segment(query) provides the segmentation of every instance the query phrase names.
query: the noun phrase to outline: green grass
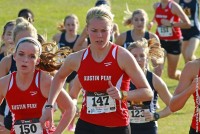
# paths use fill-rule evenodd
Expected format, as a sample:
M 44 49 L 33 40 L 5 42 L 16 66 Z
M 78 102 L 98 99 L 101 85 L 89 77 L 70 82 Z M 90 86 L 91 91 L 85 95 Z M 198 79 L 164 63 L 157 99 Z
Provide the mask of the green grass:
M 77 15 L 79 19 L 80 23 L 80 27 L 79 32 L 80 33 L 84 27 L 85 23 L 85 16 L 89 8 L 94 6 L 95 0 L 0 0 L 0 28 L 2 29 L 5 23 L 8 21 L 16 18 L 19 10 L 23 8 L 30 8 L 34 12 L 35 16 L 35 22 L 34 24 L 38 31 L 38 33 L 42 34 L 47 33 L 49 42 L 53 35 L 58 32 L 56 28 L 58 23 L 62 22 L 65 16 L 73 13 Z M 193 112 L 194 105 L 192 99 L 190 99 L 182 110 L 167 117 L 158 121 L 159 128 L 159 134 L 187 134 L 189 129 L 190 124 Z M 115 15 L 115 21 L 119 26 L 120 32 L 123 32 L 131 28 L 123 26 L 122 22 L 124 15 L 125 15 L 123 11 L 126 10 L 126 2 L 129 6 L 130 12 L 136 9 L 141 8 L 146 10 L 151 21 L 153 14 L 152 4 L 160 0 L 111 0 L 112 7 L 112 11 Z M 178 81 L 168 79 L 166 72 L 166 69 L 164 69 L 164 73 L 162 77 L 167 84 L 169 89 L 171 93 L 173 93 L 178 82 Z M 182 57 L 178 69 L 182 69 L 184 66 L 183 58 Z M 60 113 L 56 112 L 55 119 L 57 123 L 60 117 Z M 200 50 L 199 47 L 196 53 L 198 58 L 200 55 Z M 162 109 L 164 105 L 159 99 L 159 103 Z M 71 134 L 73 133 L 65 132 L 65 134 Z M 152 31 L 152 33 L 155 29 L 155 26 Z

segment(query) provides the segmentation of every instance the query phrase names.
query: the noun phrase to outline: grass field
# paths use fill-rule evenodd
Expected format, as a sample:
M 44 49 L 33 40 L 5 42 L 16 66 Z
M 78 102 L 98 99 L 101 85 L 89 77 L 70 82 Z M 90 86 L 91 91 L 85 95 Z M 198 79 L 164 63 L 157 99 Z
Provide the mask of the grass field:
M 1 29 L 7 21 L 11 20 L 16 18 L 19 10 L 23 8 L 30 8 L 34 12 L 35 16 L 35 22 L 34 24 L 38 31 L 38 33 L 43 34 L 47 33 L 49 42 L 54 34 L 58 32 L 56 28 L 58 23 L 62 22 L 65 16 L 73 13 L 77 15 L 79 19 L 80 23 L 80 28 L 79 32 L 81 32 L 84 27 L 85 23 L 85 17 L 86 13 L 89 8 L 94 6 L 95 0 L 0 0 L 0 25 Z M 194 107 L 192 99 L 190 99 L 184 108 L 178 112 L 173 114 L 170 116 L 165 118 L 158 121 L 159 127 L 159 134 L 187 134 L 189 129 Z M 122 22 L 124 15 L 125 15 L 123 11 L 126 10 L 126 2 L 129 6 L 129 9 L 132 11 L 136 9 L 141 8 L 146 10 L 148 14 L 150 19 L 152 18 L 153 14 L 152 4 L 159 0 L 111 0 L 112 11 L 115 15 L 115 21 L 119 26 L 120 32 L 123 32 L 131 28 L 122 26 Z M 169 89 L 172 94 L 178 82 L 173 80 L 169 80 L 166 74 L 166 69 L 164 69 L 164 73 L 162 77 L 167 84 Z M 182 57 L 178 69 L 182 69 L 184 66 L 183 58 Z M 58 122 L 60 115 L 58 111 L 55 116 L 56 121 Z M 200 57 L 200 50 L 199 47 L 196 53 L 198 58 Z M 162 109 L 164 105 L 159 99 L 159 103 Z M 65 132 L 65 134 L 71 134 L 73 133 Z M 151 31 L 154 32 L 155 28 Z

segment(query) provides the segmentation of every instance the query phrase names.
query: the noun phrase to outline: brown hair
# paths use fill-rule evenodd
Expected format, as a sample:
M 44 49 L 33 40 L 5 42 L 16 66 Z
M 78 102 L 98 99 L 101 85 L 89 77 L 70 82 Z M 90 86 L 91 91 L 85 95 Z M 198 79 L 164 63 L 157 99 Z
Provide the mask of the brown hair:
M 50 72 L 52 72 L 59 69 L 64 61 L 65 58 L 71 53 L 72 53 L 72 49 L 68 48 L 70 47 L 65 47 L 58 49 L 57 44 L 53 42 L 48 42 L 43 44 L 42 45 L 42 54 L 40 56 L 40 62 L 37 66 L 37 68 L 38 68 L 45 71 Z
M 15 26 L 16 25 L 16 21 L 14 20 L 10 20 L 12 21 L 8 21 L 5 25 L 3 29 L 3 34 L 2 35 L 6 34 L 5 33 L 7 28 L 11 26 Z
M 122 23 L 126 26 L 130 26 L 133 25 L 132 22 L 132 20 L 136 14 L 140 14 L 144 15 L 145 20 L 148 21 L 148 16 L 145 10 L 141 9 L 138 9 L 134 11 L 133 12 L 131 16 L 131 13 L 128 8 L 127 11 L 124 12 L 126 13 L 128 17 L 124 17 L 124 22 Z

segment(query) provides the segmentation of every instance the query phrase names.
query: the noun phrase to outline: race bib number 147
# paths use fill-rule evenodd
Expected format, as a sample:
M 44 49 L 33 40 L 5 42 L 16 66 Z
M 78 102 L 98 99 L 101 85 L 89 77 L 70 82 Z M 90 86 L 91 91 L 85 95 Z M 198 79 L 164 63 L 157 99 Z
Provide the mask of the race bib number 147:
M 108 94 L 104 93 L 98 93 L 94 92 L 96 93 L 87 93 L 87 113 L 90 114 L 95 114 L 106 113 L 115 112 L 116 110 L 116 105 L 115 100 L 111 98 Z

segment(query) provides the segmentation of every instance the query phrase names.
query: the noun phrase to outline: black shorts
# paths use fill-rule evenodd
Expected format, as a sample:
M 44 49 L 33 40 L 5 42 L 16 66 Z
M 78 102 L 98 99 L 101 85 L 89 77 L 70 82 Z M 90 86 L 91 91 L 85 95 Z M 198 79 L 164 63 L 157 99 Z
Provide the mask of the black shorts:
M 75 78 L 77 73 L 75 72 L 77 71 L 74 71 L 67 77 L 66 82 L 69 83 Z
M 157 129 L 156 123 L 153 121 L 152 122 L 144 123 L 139 123 L 141 124 L 137 123 L 139 124 L 135 123 L 130 123 L 131 130 L 131 134 L 158 134 Z
M 80 119 L 79 118 L 76 125 L 75 134 L 130 134 L 129 126 L 117 127 L 111 127 L 113 128 L 108 127 L 100 126 L 89 123 L 84 121 Z
M 165 50 L 168 54 L 179 55 L 181 52 L 181 48 L 182 40 L 174 41 L 170 41 L 160 40 L 161 46 L 161 47 L 165 49 Z
M 196 133 L 196 130 L 191 127 L 190 126 L 189 134 L 200 134 L 200 132 Z
M 192 38 L 194 38 L 192 37 L 196 38 L 200 39 L 200 31 L 197 29 L 199 28 L 193 27 L 190 29 L 186 29 L 182 30 L 183 41 L 187 41 Z
M 183 41 L 187 41 L 191 39 L 191 38 L 195 38 L 200 39 L 200 35 L 192 35 L 186 34 L 188 35 L 183 36 Z

